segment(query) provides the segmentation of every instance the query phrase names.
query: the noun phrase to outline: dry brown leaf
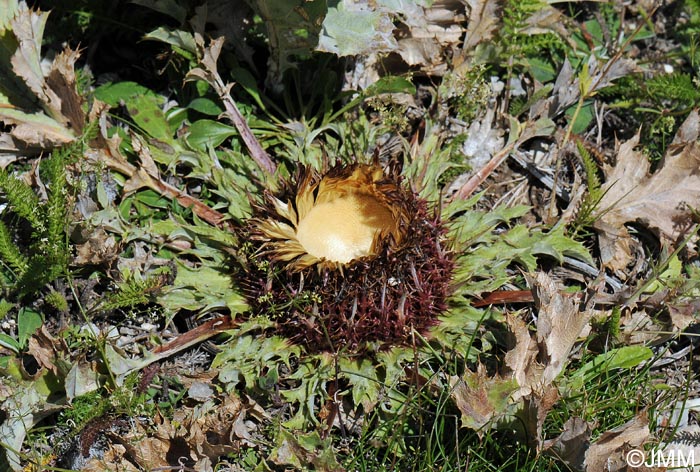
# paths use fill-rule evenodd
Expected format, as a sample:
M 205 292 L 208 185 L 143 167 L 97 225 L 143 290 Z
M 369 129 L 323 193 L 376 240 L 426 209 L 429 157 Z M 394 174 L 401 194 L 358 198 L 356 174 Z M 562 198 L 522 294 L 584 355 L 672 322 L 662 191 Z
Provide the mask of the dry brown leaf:
M 563 369 L 574 344 L 591 317 L 591 313 L 586 311 L 579 311 L 579 302 L 576 294 L 563 292 L 547 274 L 540 272 L 531 283 L 534 287 L 535 302 L 538 307 L 537 330 L 537 341 L 543 355 L 539 356 L 545 362 L 542 380 L 542 385 L 550 385 Z
M 647 413 L 643 412 L 623 425 L 606 432 L 595 442 L 589 447 L 585 455 L 585 470 L 593 472 L 611 472 L 631 470 L 638 471 L 649 470 L 642 468 L 628 468 L 627 457 L 628 451 L 641 448 L 650 437 Z
M 454 400 L 456 405 L 462 414 L 462 425 L 478 431 L 488 426 L 490 422 L 504 414 L 510 397 L 518 387 L 517 382 L 497 376 L 489 377 L 483 364 L 478 364 L 476 373 L 469 370 L 460 378 L 455 376 L 450 377 L 451 391 L 451 396 Z
M 591 55 L 588 62 L 588 69 L 590 80 L 590 88 L 584 91 L 586 95 L 591 95 L 600 90 L 613 84 L 614 81 L 618 79 L 640 71 L 636 61 L 630 59 L 618 57 L 614 57 L 604 63 L 600 62 L 595 55 Z
M 667 338 L 673 335 L 669 333 L 667 328 L 657 322 L 644 310 L 640 310 L 632 311 L 626 310 L 620 322 L 621 332 L 621 342 L 625 345 L 647 345 L 658 342 L 660 338 Z
M 514 347 L 506 353 L 505 364 L 511 375 L 517 382 L 518 388 L 511 397 L 513 402 L 524 400 L 524 407 L 522 413 L 523 426 L 539 448 L 543 445 L 542 428 L 548 413 L 558 399 L 558 391 L 553 382 L 567 363 L 569 354 L 591 317 L 591 311 L 579 311 L 579 301 L 575 295 L 564 293 L 546 273 L 538 273 L 536 277 L 529 280 L 538 309 L 535 336 L 531 336 L 527 324 L 516 316 L 506 316 L 506 322 L 514 338 Z
M 178 458 L 182 457 L 192 460 L 189 450 L 182 440 L 177 442 L 175 429 L 169 421 L 158 414 L 153 420 L 156 427 L 156 433 L 150 433 L 141 424 L 136 423 L 134 431 L 125 438 L 121 445 L 129 452 L 126 456 L 138 466 L 139 470 L 161 467 L 165 468 L 171 465 L 167 459 L 173 457 Z M 124 467 L 125 463 L 130 462 L 123 459 L 115 464 Z
M 77 136 L 82 134 L 85 124 L 85 114 L 83 110 L 84 98 L 78 94 L 77 87 L 75 69 L 75 65 L 80 53 L 69 48 L 65 48 L 62 52 L 58 54 L 51 65 L 51 69 L 46 79 L 46 83 L 50 88 L 60 99 L 60 108 L 56 113 L 60 113 L 61 119 L 68 128 Z
M 47 149 L 69 143 L 75 140 L 75 136 L 64 126 L 42 113 L 26 114 L 17 110 L 4 110 L 0 107 L 0 122 L 4 122 L 7 125 L 15 125 L 10 133 L 13 138 L 21 141 L 32 148 Z
M 562 461 L 573 470 L 580 471 L 584 470 L 584 464 L 585 456 L 590 444 L 591 427 L 587 422 L 580 418 L 576 417 L 571 417 L 564 425 L 561 434 L 555 438 L 544 442 L 543 451 L 557 458 Z
M 490 39 L 493 35 L 500 22 L 498 11 L 499 6 L 498 2 L 486 0 L 466 0 L 469 10 L 469 21 L 466 36 L 463 47 L 463 51 L 468 54 L 480 43 Z
M 541 101 L 531 112 L 538 114 L 535 116 L 543 116 L 548 107 L 551 111 L 547 110 L 552 116 L 562 112 L 577 101 L 580 95 L 580 89 L 578 80 L 574 75 L 574 68 L 566 57 L 554 84 L 552 97 Z
M 579 101 L 581 94 L 581 79 L 574 74 L 574 69 L 566 58 L 553 87 L 552 96 L 537 103 L 532 107 L 531 115 L 540 116 L 546 111 L 552 116 L 559 115 Z M 635 61 L 622 58 L 613 58 L 603 64 L 593 54 L 588 61 L 588 80 L 584 91 L 587 96 L 592 96 L 601 89 L 611 85 L 615 80 L 639 71 Z M 550 17 L 543 17 L 541 21 L 551 21 Z
M 48 75 L 42 70 L 41 45 L 43 32 L 48 13 L 28 9 L 25 3 L 20 3 L 17 13 L 11 21 L 11 33 L 15 38 L 18 45 L 11 58 L 12 71 L 23 85 L 11 88 L 13 92 L 10 97 L 15 103 L 0 108 L 0 119 L 7 125 L 15 125 L 9 132 L 12 137 L 34 147 L 49 148 L 71 142 L 82 132 L 85 121 L 84 114 L 81 108 L 83 100 L 77 92 L 74 65 L 78 56 L 77 52 L 67 48 L 52 61 Z M 39 112 L 33 103 L 38 102 L 44 112 Z
M 523 426 L 531 443 L 538 451 L 541 450 L 544 441 L 543 434 L 543 426 L 549 412 L 560 398 L 558 388 L 555 386 L 551 385 L 544 388 L 544 392 L 535 392 L 524 401 L 524 407 L 522 411 L 519 415 L 523 423 Z
M 76 255 L 72 263 L 79 265 L 93 265 L 108 264 L 114 261 L 118 257 L 120 249 L 118 244 L 114 236 L 110 235 L 102 228 L 96 228 L 93 232 L 89 234 L 84 242 L 75 245 L 76 249 Z
M 594 226 L 599 232 L 602 263 L 618 272 L 634 261 L 629 246 L 630 235 L 624 225 L 628 223 L 637 223 L 655 232 L 663 244 L 675 244 L 688 230 L 691 224 L 689 207 L 696 208 L 700 205 L 700 146 L 697 142 L 699 114 L 695 110 L 689 116 L 679 130 L 673 143 L 668 149 L 657 171 L 650 175 L 650 163 L 643 153 L 635 149 L 639 142 L 639 134 L 620 146 L 615 167 L 607 170 L 607 179 L 602 191 L 606 192 L 599 204 L 599 217 Z
M 255 417 L 255 409 L 259 407 L 253 402 L 244 403 L 236 394 L 223 394 L 220 398 L 190 407 L 182 407 L 176 411 L 172 420 L 156 415 L 147 426 L 138 422 L 133 422 L 127 434 L 117 435 L 107 430 L 97 432 L 109 438 L 111 442 L 101 457 L 88 460 L 90 470 L 153 470 L 157 468 L 169 469 L 185 464 L 197 470 L 211 470 L 211 464 L 217 462 L 220 457 L 236 451 L 241 443 L 241 434 L 252 439 L 251 428 L 243 422 L 251 411 Z
M 429 6 L 423 6 L 415 2 L 402 2 L 401 14 L 397 16 L 391 40 L 392 44 L 387 51 L 374 51 L 356 56 L 354 71 L 347 71 L 345 89 L 365 89 L 388 73 L 397 73 L 408 65 L 426 75 L 442 76 L 449 72 L 452 64 L 464 62 L 464 56 L 472 51 L 468 46 L 464 46 L 463 53 L 459 51 L 466 33 L 465 24 L 467 20 L 465 2 L 460 0 L 438 0 L 429 2 Z M 480 21 L 469 19 L 469 26 L 473 31 L 467 38 L 474 37 L 474 44 L 486 38 L 495 25 L 483 23 L 483 30 L 478 30 Z M 484 7 L 475 0 L 476 8 Z M 475 18 L 481 13 L 474 11 Z M 482 2 L 487 5 L 494 2 Z
M 11 59 L 12 68 L 14 73 L 23 80 L 41 102 L 50 116 L 60 121 L 61 100 L 55 92 L 47 86 L 41 67 L 41 46 L 44 27 L 49 13 L 30 10 L 23 1 L 19 6 L 18 13 L 10 22 L 12 32 L 16 37 L 19 45 Z
M 674 331 L 675 332 L 680 332 L 686 329 L 690 325 L 700 321 L 698 317 L 700 313 L 700 300 L 696 299 L 688 299 L 690 300 L 676 301 L 668 304 L 669 313 Z
M 127 454 L 127 448 L 117 444 L 109 448 L 101 459 L 93 458 L 88 459 L 82 467 L 80 468 L 81 472 L 103 472 L 108 471 L 131 472 L 139 472 L 142 470 L 133 464 L 126 458 Z
M 462 25 L 465 19 L 464 8 L 463 4 L 456 0 L 438 0 L 425 7 L 415 4 L 406 3 L 403 12 L 401 23 L 396 29 L 394 34 L 398 39 L 394 52 L 398 53 L 406 64 L 419 67 L 422 71 L 430 75 L 443 76 L 448 70 L 448 62 L 447 58 L 462 40 L 465 31 Z
M 523 320 L 516 316 L 508 314 L 506 320 L 508 327 L 515 339 L 515 346 L 505 354 L 505 365 L 509 368 L 512 373 L 512 377 L 517 381 L 520 388 L 513 396 L 513 401 L 517 402 L 524 397 L 532 395 L 533 385 L 539 384 L 544 369 L 542 365 L 536 361 L 539 349 L 535 339 L 531 336 L 527 325 Z
M 49 332 L 45 325 L 42 325 L 38 331 L 28 340 L 28 353 L 34 357 L 41 368 L 45 368 L 53 372 L 61 376 L 60 371 L 55 362 L 59 357 L 60 353 L 68 352 L 67 346 L 61 339 L 53 337 Z
M 579 303 L 575 294 L 564 293 L 547 274 L 540 272 L 530 282 L 538 309 L 535 340 L 531 337 L 525 323 L 514 317 L 508 317 L 507 321 L 511 330 L 515 337 L 515 347 L 506 354 L 505 362 L 520 387 L 514 396 L 515 400 L 535 394 L 542 396 L 564 367 L 573 346 L 591 317 L 591 313 L 587 311 L 579 311 Z
M 208 402 L 190 409 L 183 409 L 176 411 L 172 421 L 180 425 L 177 431 L 178 435 L 184 438 L 191 449 L 196 452 L 197 458 L 206 457 L 215 460 L 220 456 L 233 452 L 239 448 L 234 431 L 234 425 L 239 416 L 245 416 L 246 412 L 243 404 L 238 396 L 231 394 L 223 398 L 221 403 L 216 405 L 212 402 Z
M 520 33 L 530 35 L 550 33 L 553 32 L 557 34 L 562 38 L 567 38 L 570 36 L 565 27 L 566 18 L 561 12 L 550 5 L 546 5 L 539 9 L 525 21 L 525 26 Z
M 11 163 L 17 160 L 19 156 L 26 152 L 26 145 L 18 139 L 7 133 L 3 134 L 0 134 L 0 169 L 4 169 Z
M 9 81 L 2 88 L 13 103 L 0 106 L 0 122 L 12 127 L 9 132 L 0 135 L 3 142 L 7 142 L 9 136 L 25 145 L 16 147 L 18 151 L 47 149 L 72 142 L 82 133 L 85 123 L 85 115 L 82 109 L 84 101 L 77 91 L 74 65 L 80 53 L 67 48 L 56 56 L 45 76 L 41 55 L 42 36 L 48 13 L 29 9 L 25 3 L 20 3 L 16 15 L 10 20 L 11 34 L 17 45 L 17 49 L 7 52 L 12 54 L 10 61 L 15 82 Z

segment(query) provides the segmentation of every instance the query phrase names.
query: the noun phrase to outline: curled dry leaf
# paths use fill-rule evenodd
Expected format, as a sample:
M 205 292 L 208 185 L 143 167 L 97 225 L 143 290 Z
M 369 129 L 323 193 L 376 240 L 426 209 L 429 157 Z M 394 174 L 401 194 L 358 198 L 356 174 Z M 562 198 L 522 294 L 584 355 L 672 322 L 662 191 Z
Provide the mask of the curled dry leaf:
M 581 418 L 576 417 L 572 417 L 564 424 L 562 433 L 555 438 L 544 442 L 543 451 L 563 461 L 572 469 L 578 471 L 584 470 L 585 455 L 589 447 L 591 434 L 591 426 Z
M 513 400 L 517 401 L 532 394 L 533 388 L 536 388 L 542 375 L 543 366 L 536 361 L 539 350 L 537 343 L 530 334 L 527 324 L 521 318 L 507 313 L 506 319 L 509 329 L 514 338 L 515 346 L 505 354 L 505 363 L 507 367 L 511 372 L 512 377 L 516 380 L 520 388 L 514 395 Z
M 26 152 L 26 145 L 17 138 L 7 133 L 3 134 L 0 134 L 0 169 L 4 169 L 11 163 L 17 160 L 19 155 Z
M 405 11 L 401 23 L 394 34 L 398 39 L 398 46 L 395 51 L 407 65 L 420 67 L 426 74 L 442 76 L 448 71 L 448 65 L 447 54 L 452 53 L 464 36 L 464 30 L 463 23 L 465 19 L 464 8 L 461 3 L 453 0 L 439 0 L 426 7 L 412 4 L 410 11 Z
M 339 46 L 344 50 L 340 55 L 356 54 L 354 70 L 346 76 L 346 89 L 365 89 L 387 74 L 397 73 L 397 65 L 404 64 L 398 70 L 406 66 L 428 75 L 443 76 L 451 69 L 450 64 L 453 58 L 460 57 L 459 62 L 464 62 L 465 56 L 471 53 L 474 45 L 489 38 L 496 26 L 495 8 L 487 5 L 496 3 L 482 0 L 469 1 L 471 13 L 469 20 L 468 45 L 462 46 L 466 30 L 465 23 L 467 18 L 465 2 L 457 0 L 439 0 L 430 2 L 400 2 L 400 6 L 387 11 L 383 6 L 373 11 L 359 12 L 376 19 L 373 24 L 361 25 L 351 16 L 358 12 L 330 9 L 322 30 L 317 50 L 332 51 Z M 359 28 L 366 36 L 344 41 L 340 38 L 329 37 L 328 27 L 344 33 L 345 38 Z M 353 5 L 349 9 L 367 9 L 366 3 L 345 1 L 344 4 Z
M 599 219 L 594 226 L 598 230 L 602 263 L 619 272 L 635 261 L 630 246 L 630 235 L 625 225 L 629 223 L 636 223 L 653 231 L 660 239 L 662 244 L 672 244 L 682 239 L 692 225 L 690 208 L 697 208 L 700 204 L 700 145 L 697 141 L 699 116 L 695 110 L 689 116 L 679 130 L 674 141 L 667 151 L 656 172 L 650 174 L 650 164 L 647 157 L 636 149 L 639 142 L 639 134 L 619 146 L 616 167 L 606 169 L 607 179 L 603 189 L 605 193 L 598 206 Z
M 627 455 L 631 450 L 640 448 L 646 443 L 650 436 L 648 418 L 646 412 L 643 412 L 623 425 L 606 432 L 587 449 L 585 456 L 585 470 L 589 471 L 612 472 L 632 470 L 628 468 Z M 635 471 L 650 470 L 642 468 L 634 468 Z
M 564 293 L 548 275 L 541 272 L 534 279 L 530 279 L 538 309 L 536 327 L 536 337 L 532 338 L 525 323 L 518 318 L 512 317 L 507 318 L 509 326 L 515 337 L 515 347 L 506 354 L 505 361 L 513 376 L 518 382 L 520 388 L 514 397 L 515 400 L 535 394 L 541 397 L 546 391 L 546 387 L 550 386 L 565 366 L 571 349 L 591 317 L 591 312 L 579 311 L 579 304 L 576 295 Z
M 80 53 L 69 48 L 65 48 L 62 52 L 57 55 L 52 64 L 46 80 L 48 86 L 60 99 L 60 108 L 51 113 L 54 118 L 58 119 L 71 131 L 76 135 L 82 134 L 85 124 L 85 114 L 82 108 L 84 103 L 84 98 L 78 93 L 75 70 L 75 65 Z
M 666 339 L 673 336 L 673 333 L 669 332 L 668 327 L 660 324 L 658 320 L 653 319 L 646 310 L 625 310 L 620 322 L 621 340 L 625 345 L 643 345 L 658 344 L 660 340 Z
M 90 457 L 82 457 L 90 468 L 80 470 L 153 470 L 159 467 L 170 470 L 184 464 L 199 470 L 195 464 L 216 463 L 219 458 L 236 451 L 240 446 L 242 440 L 251 438 L 257 427 L 250 419 L 256 414 L 252 410 L 259 407 L 253 402 L 244 402 L 234 394 L 224 394 L 219 397 L 193 407 L 184 407 L 177 410 L 172 421 L 157 414 L 148 425 L 138 421 L 131 421 L 126 431 L 116 435 L 108 420 L 101 422 L 106 426 L 92 432 L 81 431 L 81 440 L 86 446 L 85 451 L 89 450 Z M 107 444 L 104 450 L 98 454 L 94 454 L 93 444 Z M 200 470 L 212 470 L 211 466 Z
M 497 375 L 490 378 L 483 364 L 479 364 L 475 373 L 469 370 L 460 378 L 455 376 L 450 378 L 451 390 L 451 395 L 462 415 L 461 419 L 463 426 L 479 431 L 486 427 L 494 419 L 502 416 L 505 412 L 511 396 L 518 386 L 515 380 L 504 379 Z
M 73 261 L 74 264 L 82 266 L 87 265 L 93 265 L 108 264 L 117 259 L 119 253 L 120 247 L 114 236 L 110 235 L 102 228 L 97 228 L 90 233 L 86 230 L 87 236 L 84 240 L 76 245 L 76 255 Z
M 21 1 L 9 23 L 9 32 L 0 37 L 0 45 L 11 54 L 9 65 L 13 71 L 1 75 L 4 79 L 0 89 L 0 121 L 13 127 L 9 133 L 11 137 L 22 142 L 25 146 L 46 149 L 71 142 L 82 132 L 85 122 L 84 114 L 81 108 L 84 101 L 76 89 L 76 79 L 74 66 L 79 54 L 68 48 L 58 54 L 52 62 L 46 76 L 42 68 L 41 47 L 43 31 L 49 13 L 31 10 Z
M 544 273 L 538 273 L 536 277 L 529 280 L 538 309 L 535 337 L 530 334 L 527 324 L 516 316 L 507 316 L 506 321 L 514 339 L 514 347 L 505 355 L 505 364 L 518 387 L 511 397 L 513 402 L 524 401 L 524 427 L 535 441 L 538 447 L 542 446 L 542 428 L 548 413 L 558 399 L 558 390 L 553 382 L 566 365 L 571 350 L 591 317 L 590 311 L 579 311 L 579 303 L 575 295 L 564 293 L 550 277 Z
M 53 372 L 54 374 L 61 375 L 60 367 L 60 357 L 69 351 L 64 340 L 55 337 L 51 335 L 45 325 L 42 324 L 41 328 L 29 339 L 27 353 L 33 356 L 40 368 L 44 368 Z
M 11 33 L 16 37 L 18 45 L 11 58 L 11 63 L 13 71 L 35 95 L 40 101 L 50 115 L 60 115 L 61 100 L 56 93 L 47 86 L 41 65 L 41 46 L 44 29 L 49 13 L 32 10 L 25 3 L 21 1 L 16 15 L 10 22 Z
M 554 280 L 541 271 L 531 283 L 534 287 L 535 302 L 539 309 L 537 321 L 537 340 L 541 353 L 540 358 L 545 360 L 542 383 L 549 386 L 563 369 L 573 346 L 591 317 L 591 312 L 579 311 L 579 303 L 577 295 L 572 293 L 566 293 L 555 284 Z
M 610 59 L 606 62 L 602 62 L 594 56 L 590 56 L 586 65 L 587 73 L 576 75 L 574 69 L 568 59 L 565 59 L 554 85 L 551 97 L 541 100 L 533 105 L 531 109 L 531 116 L 542 116 L 547 112 L 550 117 L 562 114 L 571 106 L 578 102 L 583 92 L 586 97 L 594 96 L 599 90 L 612 85 L 615 80 L 639 71 L 635 62 L 624 58 L 615 57 Z M 547 17 L 547 21 L 551 21 L 552 17 Z M 540 19 L 545 22 L 545 17 Z
M 498 11 L 499 6 L 498 2 L 483 0 L 466 0 L 469 11 L 469 21 L 463 48 L 464 52 L 470 52 L 479 44 L 491 38 L 500 22 Z

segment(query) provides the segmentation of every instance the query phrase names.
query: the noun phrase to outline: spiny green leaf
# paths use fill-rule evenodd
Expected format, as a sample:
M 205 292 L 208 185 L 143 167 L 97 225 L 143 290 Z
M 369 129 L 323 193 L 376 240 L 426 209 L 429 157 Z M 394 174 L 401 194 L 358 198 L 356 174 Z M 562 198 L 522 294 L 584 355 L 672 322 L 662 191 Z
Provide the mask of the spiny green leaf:
M 315 413 L 318 402 L 322 401 L 327 394 L 326 383 L 335 377 L 335 368 L 333 358 L 330 354 L 325 353 L 303 358 L 297 369 L 288 377 L 299 381 L 298 387 L 280 392 L 283 397 L 292 404 L 299 405 L 297 412 L 292 419 L 284 423 L 289 429 L 303 429 L 308 425 L 317 423 L 318 421 Z
M 285 338 L 277 336 L 265 337 L 254 334 L 242 334 L 246 330 L 232 330 L 232 340 L 224 345 L 213 361 L 212 366 L 220 369 L 219 378 L 224 383 L 236 384 L 243 380 L 246 389 L 253 390 L 258 386 L 258 379 L 262 376 L 262 372 L 277 365 L 284 365 L 289 366 L 290 357 L 300 355 L 300 347 L 291 345 Z
M 355 405 L 363 405 L 365 413 L 372 410 L 378 399 L 382 384 L 379 379 L 377 373 L 377 368 L 371 359 L 352 360 L 342 356 L 339 360 L 339 367 L 341 371 L 350 382 L 353 401 Z
M 158 298 L 158 302 L 173 312 L 185 309 L 192 311 L 206 311 L 216 308 L 228 308 L 234 313 L 241 313 L 247 309 L 245 298 L 232 287 L 232 279 L 225 271 L 206 266 L 195 269 L 178 262 L 177 267 L 177 275 L 172 287 Z

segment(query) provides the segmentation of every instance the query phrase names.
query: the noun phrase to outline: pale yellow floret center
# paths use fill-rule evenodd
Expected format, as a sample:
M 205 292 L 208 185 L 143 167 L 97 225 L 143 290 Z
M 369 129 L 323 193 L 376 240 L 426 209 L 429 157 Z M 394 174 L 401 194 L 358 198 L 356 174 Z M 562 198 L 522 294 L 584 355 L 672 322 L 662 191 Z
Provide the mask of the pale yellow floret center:
M 359 193 L 349 193 L 327 202 L 317 203 L 297 225 L 297 239 L 308 253 L 319 258 L 324 258 L 330 261 L 341 263 L 346 263 L 354 259 L 370 255 L 375 237 L 381 231 L 392 232 L 396 226 L 396 222 L 391 212 L 373 196 Z

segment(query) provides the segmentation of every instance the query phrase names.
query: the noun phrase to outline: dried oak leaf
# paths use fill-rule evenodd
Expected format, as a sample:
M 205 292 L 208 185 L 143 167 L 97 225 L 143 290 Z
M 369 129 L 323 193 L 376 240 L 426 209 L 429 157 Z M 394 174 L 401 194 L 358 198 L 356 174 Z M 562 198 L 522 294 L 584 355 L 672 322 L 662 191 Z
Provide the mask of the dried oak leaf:
M 403 7 L 401 23 L 394 33 L 398 40 L 398 46 L 395 50 L 407 65 L 420 67 L 422 71 L 430 75 L 442 76 L 448 71 L 446 56 L 452 54 L 464 37 L 464 30 L 463 23 L 465 19 L 464 7 L 460 2 L 452 0 L 439 0 L 426 7 L 408 4 Z
M 32 10 L 21 2 L 10 22 L 8 33 L 0 37 L 0 46 L 5 48 L 11 56 L 8 64 L 0 64 L 5 67 L 11 67 L 11 72 L 0 73 L 3 80 L 0 87 L 0 122 L 13 127 L 10 132 L 11 137 L 31 147 L 47 148 L 72 142 L 82 131 L 85 121 L 81 107 L 84 99 L 77 92 L 74 66 L 78 53 L 67 48 L 57 56 L 51 64 L 49 73 L 45 75 L 42 67 L 41 50 L 42 36 L 48 13 Z
M 26 152 L 26 147 L 23 142 L 9 134 L 0 134 L 0 169 L 4 169 L 11 163 L 17 160 L 19 155 Z
M 532 396 L 543 396 L 564 367 L 573 346 L 591 317 L 591 312 L 579 311 L 579 303 L 574 294 L 565 294 L 547 274 L 541 272 L 530 280 L 538 310 L 536 326 L 536 338 L 532 338 L 523 320 L 512 317 L 508 318 L 509 326 L 515 337 L 515 346 L 505 356 L 506 366 L 510 369 L 520 388 L 513 397 L 515 401 L 521 398 Z
M 585 456 L 590 444 L 591 430 L 591 425 L 581 418 L 577 417 L 572 417 L 564 424 L 562 433 L 555 438 L 545 441 L 543 447 L 544 452 L 557 458 L 565 463 L 572 469 L 577 471 L 584 470 L 584 466 Z
M 60 358 L 69 350 L 62 339 L 53 337 L 49 332 L 45 325 L 42 324 L 41 328 L 29 339 L 28 344 L 27 354 L 33 356 L 39 367 L 47 369 L 58 375 L 62 375 L 58 366 Z
M 546 385 L 550 385 L 563 369 L 573 346 L 591 317 L 591 312 L 580 312 L 577 296 L 571 293 L 566 293 L 546 274 L 541 271 L 531 283 L 534 287 L 535 302 L 539 309 L 537 321 L 537 341 L 539 346 L 544 347 L 544 357 L 540 355 L 545 364 L 542 381 Z
M 243 421 L 246 415 L 246 408 L 238 396 L 231 394 L 222 398 L 222 402 L 216 406 L 212 401 L 191 409 L 180 409 L 174 414 L 173 422 L 181 425 L 177 430 L 178 436 L 183 438 L 198 460 L 205 457 L 215 460 L 220 456 L 236 451 L 240 444 L 235 430 L 238 423 Z
M 512 403 L 523 400 L 523 426 L 540 448 L 543 443 L 542 428 L 549 411 L 558 399 L 558 391 L 553 382 L 565 366 L 572 348 L 586 326 L 591 316 L 591 312 L 579 310 L 579 303 L 574 294 L 567 294 L 546 273 L 538 273 L 536 277 L 529 280 L 538 309 L 535 336 L 531 335 L 526 322 L 515 316 L 507 316 L 506 321 L 514 339 L 514 347 L 506 353 L 505 364 L 511 376 L 519 386 L 511 398 Z
M 646 443 L 650 436 L 648 418 L 646 412 L 644 411 L 628 422 L 618 427 L 605 432 L 588 449 L 585 454 L 585 470 L 598 472 L 637 471 L 641 472 L 651 470 L 645 467 L 633 468 L 628 463 L 628 453 L 634 449 L 639 449 Z
M 153 470 L 159 467 L 166 469 L 176 468 L 184 464 L 195 470 L 212 470 L 210 464 L 217 461 L 220 457 L 237 451 L 244 440 L 248 444 L 252 444 L 255 425 L 245 419 L 252 419 L 259 413 L 260 407 L 249 399 L 243 400 L 234 394 L 224 394 L 216 400 L 209 400 L 193 407 L 183 406 L 176 410 L 174 417 L 170 420 L 157 413 L 151 421 L 150 426 L 138 421 L 133 422 L 130 432 L 119 436 L 109 435 L 110 443 L 103 457 L 95 461 L 93 470 Z
M 514 395 L 512 400 L 517 401 L 524 397 L 531 395 L 533 388 L 539 384 L 543 371 L 543 366 L 537 362 L 537 358 L 539 351 L 538 345 L 535 340 L 530 334 L 527 324 L 521 318 L 509 314 L 505 317 L 510 332 L 514 339 L 514 346 L 506 353 L 505 360 L 505 364 L 510 371 L 513 378 L 517 381 L 520 388 Z
M 464 52 L 471 52 L 477 45 L 490 39 L 496 31 L 499 25 L 500 19 L 498 13 L 499 6 L 498 2 L 482 0 L 465 0 L 469 10 L 469 21 L 463 48 Z
M 639 141 L 639 134 L 619 146 L 616 167 L 606 170 L 607 178 L 603 189 L 605 193 L 598 206 L 599 217 L 594 226 L 598 232 L 602 263 L 619 272 L 633 262 L 629 233 L 625 225 L 632 222 L 641 225 L 655 232 L 662 244 L 670 244 L 679 241 L 691 226 L 691 209 L 700 206 L 700 145 L 697 141 L 700 117 L 695 110 L 688 117 L 677 133 L 676 137 L 667 151 L 656 172 L 650 174 L 650 163 L 643 153 L 635 149 Z
M 11 58 L 11 64 L 14 72 L 36 96 L 49 113 L 57 111 L 60 115 L 61 100 L 54 91 L 47 87 L 41 65 L 41 46 L 44 29 L 49 13 L 31 10 L 24 3 L 20 3 L 17 14 L 10 22 L 12 34 L 16 37 L 18 47 Z
M 102 228 L 97 228 L 92 233 L 88 234 L 86 239 L 82 242 L 76 245 L 76 255 L 73 261 L 74 264 L 82 266 L 87 265 L 93 265 L 108 264 L 117 259 L 119 252 L 119 245 L 114 236 L 110 235 Z
M 456 405 L 462 414 L 461 419 L 463 426 L 479 431 L 504 414 L 510 398 L 513 393 L 519 387 L 514 379 L 505 379 L 497 375 L 490 378 L 483 364 L 479 364 L 475 373 L 468 369 L 461 378 L 456 376 L 450 377 L 451 391 L 451 396 L 454 400 Z

